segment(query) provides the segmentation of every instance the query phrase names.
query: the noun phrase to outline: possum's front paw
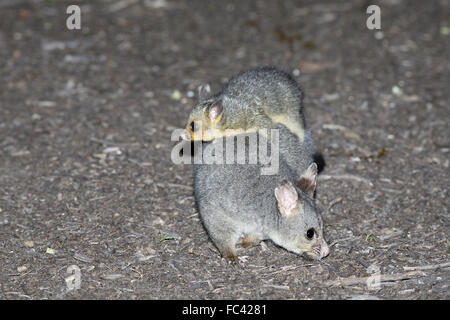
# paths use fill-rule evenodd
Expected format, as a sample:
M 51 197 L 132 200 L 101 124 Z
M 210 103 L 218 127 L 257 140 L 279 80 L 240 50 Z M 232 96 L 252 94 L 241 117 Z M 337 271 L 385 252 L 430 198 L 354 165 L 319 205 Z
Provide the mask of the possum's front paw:
M 223 258 L 230 262 L 236 262 L 238 261 L 238 257 L 235 248 L 227 248 L 223 250 L 222 253 Z
M 249 256 L 239 256 L 238 259 L 239 262 L 243 264 L 247 263 L 247 259 L 248 261 Z

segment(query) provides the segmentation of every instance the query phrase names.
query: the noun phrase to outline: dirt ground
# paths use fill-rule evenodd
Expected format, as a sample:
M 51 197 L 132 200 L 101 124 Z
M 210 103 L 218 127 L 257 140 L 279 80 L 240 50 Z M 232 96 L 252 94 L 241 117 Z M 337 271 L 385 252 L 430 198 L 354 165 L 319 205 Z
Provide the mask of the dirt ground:
M 199 1 L 144 0 L 98 1 L 3 0 L 0 4 L 0 299 L 450 299 L 449 202 L 448 197 L 450 137 L 449 77 L 450 3 L 446 1 Z M 292 72 L 304 89 L 306 114 L 317 147 L 327 162 L 320 178 L 316 197 L 324 212 L 325 235 L 332 253 L 320 262 L 299 257 L 269 242 L 237 252 L 247 260 L 234 267 L 223 261 L 201 225 L 193 197 L 192 165 L 173 165 L 170 155 L 175 142 L 169 141 L 173 129 L 184 127 L 188 112 L 196 102 L 197 86 L 208 81 L 216 92 L 234 73 L 266 64 Z M 381 30 L 368 30 L 366 6 L 375 3 L 381 7 Z M 81 8 L 81 30 L 67 30 L 67 5 L 78 4 Z M 73 277 L 67 270 L 72 265 Z

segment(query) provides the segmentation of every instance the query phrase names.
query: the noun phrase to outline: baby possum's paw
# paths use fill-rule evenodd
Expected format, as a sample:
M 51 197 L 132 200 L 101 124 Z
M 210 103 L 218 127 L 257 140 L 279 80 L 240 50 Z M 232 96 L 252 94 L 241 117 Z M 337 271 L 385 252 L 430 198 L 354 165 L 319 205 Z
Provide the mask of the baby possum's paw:
M 238 262 L 242 264 L 248 263 L 247 262 L 247 258 L 248 260 L 249 256 L 239 256 L 238 258 Z
M 249 248 L 249 247 L 257 245 L 261 240 L 255 235 L 251 235 L 251 234 L 242 238 L 240 243 L 243 248 Z

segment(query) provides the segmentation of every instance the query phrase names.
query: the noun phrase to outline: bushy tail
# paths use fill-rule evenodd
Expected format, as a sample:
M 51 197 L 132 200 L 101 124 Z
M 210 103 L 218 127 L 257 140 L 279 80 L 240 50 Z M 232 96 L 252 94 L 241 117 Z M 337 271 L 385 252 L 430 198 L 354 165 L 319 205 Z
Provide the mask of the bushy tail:
M 325 160 L 322 153 L 318 152 L 317 152 L 313 154 L 313 161 L 317 164 L 318 170 L 318 174 L 320 174 L 324 169 L 326 165 Z

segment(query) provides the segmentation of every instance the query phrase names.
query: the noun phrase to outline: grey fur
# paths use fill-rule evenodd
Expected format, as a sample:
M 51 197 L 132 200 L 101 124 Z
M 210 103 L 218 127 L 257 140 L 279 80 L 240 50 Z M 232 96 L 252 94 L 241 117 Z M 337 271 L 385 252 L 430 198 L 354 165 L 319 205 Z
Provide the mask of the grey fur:
M 274 175 L 260 175 L 261 164 L 241 164 L 197 164 L 194 168 L 194 183 L 196 203 L 203 223 L 213 241 L 223 256 L 232 259 L 236 258 L 235 244 L 243 237 L 250 236 L 257 241 L 269 239 L 288 250 L 300 254 L 305 253 L 314 258 L 320 259 L 328 253 L 328 247 L 324 241 L 322 219 L 313 199 L 295 185 L 313 161 L 313 141 L 303 115 L 302 92 L 296 81 L 286 73 L 273 68 L 261 68 L 244 72 L 232 78 L 220 93 L 202 101 L 191 112 L 189 121 L 207 121 L 207 117 L 203 117 L 208 108 L 220 99 L 223 110 L 219 123 L 214 126 L 224 129 L 250 128 L 279 130 L 279 172 Z M 283 205 L 278 202 L 275 193 L 275 188 L 289 188 L 297 193 L 300 204 L 292 217 L 287 218 L 283 213 Z M 282 122 L 272 121 L 282 116 L 300 125 L 302 139 Z M 308 240 L 305 233 L 312 228 L 317 232 L 313 240 Z M 207 147 L 213 147 L 220 142 L 220 138 L 204 144 Z M 267 143 L 266 136 L 258 138 Z
M 255 117 L 259 117 L 262 109 L 266 115 L 275 115 L 286 114 L 297 119 L 304 124 L 303 109 L 303 93 L 298 83 L 287 73 L 272 67 L 264 67 L 245 71 L 231 78 L 229 82 L 224 87 L 220 95 L 225 100 L 224 105 L 235 113 L 239 110 L 247 114 L 249 119 L 252 114 Z
M 294 177 L 298 180 L 300 176 L 307 168 L 311 164 L 314 151 L 313 140 L 310 131 L 307 127 L 305 118 L 303 112 L 303 93 L 299 84 L 286 72 L 270 67 L 264 67 L 243 72 L 233 77 L 226 85 L 217 99 L 223 97 L 225 113 L 229 110 L 245 110 L 241 113 L 248 114 L 247 118 L 254 117 L 261 117 L 260 105 L 264 111 L 263 115 L 275 115 L 286 114 L 297 122 L 302 123 L 304 134 L 304 138 L 302 142 L 298 142 L 298 137 L 287 129 L 284 125 L 277 123 L 269 123 L 267 127 L 279 129 L 280 135 L 280 154 L 285 160 L 287 164 L 295 173 Z M 258 127 L 262 127 L 260 123 L 265 123 L 265 120 L 254 120 Z
M 260 240 L 271 240 L 278 245 L 298 254 L 305 253 L 314 258 L 321 258 L 320 252 L 324 245 L 322 219 L 313 199 L 297 187 L 293 186 L 298 194 L 300 205 L 298 214 L 292 218 L 286 218 L 280 212 L 275 195 L 275 188 L 280 186 L 284 181 L 295 181 L 295 174 L 283 158 L 280 158 L 278 175 L 260 175 L 260 165 L 242 164 L 216 164 L 212 165 L 202 164 L 194 165 L 194 182 L 196 203 L 203 223 L 213 241 L 221 253 L 228 258 L 232 259 L 236 256 L 235 245 L 241 238 L 250 235 Z M 312 241 L 305 239 L 306 231 L 313 227 L 317 233 L 317 238 Z M 207 143 L 206 147 L 214 147 L 219 141 Z

